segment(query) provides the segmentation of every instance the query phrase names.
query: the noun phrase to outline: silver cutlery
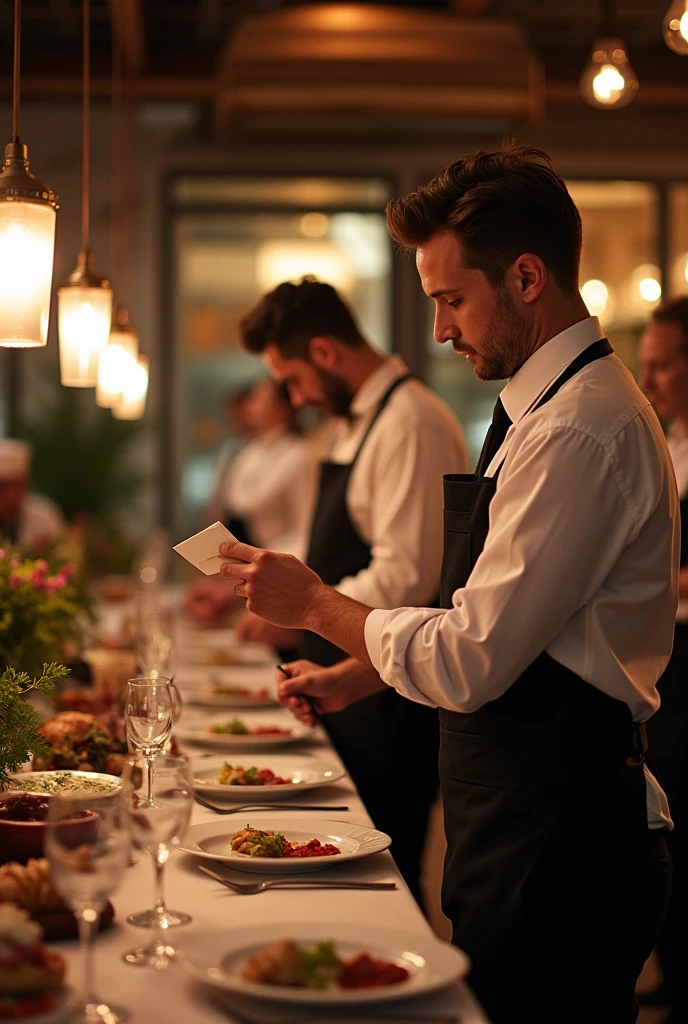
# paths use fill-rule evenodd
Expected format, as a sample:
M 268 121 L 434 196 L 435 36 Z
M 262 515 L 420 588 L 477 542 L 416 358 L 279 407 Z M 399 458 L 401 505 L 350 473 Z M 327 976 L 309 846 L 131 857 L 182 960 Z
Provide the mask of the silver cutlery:
M 287 810 L 310 811 L 348 811 L 350 807 L 342 805 L 311 805 L 287 802 L 257 803 L 250 803 L 226 807 L 219 807 L 211 803 L 196 793 L 195 800 L 198 804 L 219 814 L 234 814 L 246 811 L 278 810 L 283 811 Z
M 198 865 L 198 869 L 227 887 L 240 894 L 252 895 L 274 888 L 313 888 L 379 890 L 383 891 L 397 889 L 396 882 L 321 881 L 318 879 L 303 878 L 285 879 L 275 879 L 258 882 L 251 882 L 247 883 L 231 881 L 202 865 Z

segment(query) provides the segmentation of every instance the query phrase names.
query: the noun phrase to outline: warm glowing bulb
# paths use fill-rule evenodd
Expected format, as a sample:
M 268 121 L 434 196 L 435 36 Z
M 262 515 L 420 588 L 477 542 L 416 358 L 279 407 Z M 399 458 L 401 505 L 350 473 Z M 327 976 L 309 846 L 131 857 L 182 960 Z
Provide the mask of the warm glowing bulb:
M 598 40 L 594 47 L 580 80 L 580 87 L 582 95 L 591 105 L 608 109 L 621 107 L 629 103 L 634 97 L 638 88 L 638 81 L 629 61 L 624 43 L 618 39 L 609 38 Z
M 645 302 L 654 303 L 660 299 L 662 290 L 660 282 L 656 279 L 652 277 L 645 277 L 640 280 L 638 284 L 638 291 L 640 296 Z
M 583 284 L 581 288 L 581 294 L 586 305 L 589 311 L 592 316 L 603 317 L 607 309 L 609 298 L 609 291 L 605 283 L 598 279 L 590 279 Z
M 65 386 L 80 387 L 94 387 L 97 383 L 99 356 L 109 341 L 112 305 L 112 291 L 108 288 L 91 288 L 68 285 L 58 290 L 58 322 L 61 383 Z
M 665 16 L 663 23 L 663 37 L 668 47 L 679 55 L 688 55 L 688 0 L 673 0 Z
M 98 374 L 96 388 L 96 404 L 101 407 L 111 408 L 116 404 L 124 390 L 128 377 L 136 363 L 138 352 L 138 332 L 129 328 L 124 330 L 112 330 L 108 344 L 100 353 L 98 365 Z
M 141 354 L 138 359 L 129 364 L 125 385 L 118 400 L 111 410 L 114 418 L 131 420 L 141 418 L 145 410 L 149 379 L 149 359 Z
M 26 202 L 2 201 L 0 205 L 0 347 L 37 347 L 46 345 L 47 339 L 53 264 L 56 211 L 51 205 Z
M 630 278 L 627 295 L 628 299 L 628 308 L 638 315 L 644 315 L 658 304 L 662 296 L 661 273 L 658 267 L 652 264 L 643 264 L 636 267 Z

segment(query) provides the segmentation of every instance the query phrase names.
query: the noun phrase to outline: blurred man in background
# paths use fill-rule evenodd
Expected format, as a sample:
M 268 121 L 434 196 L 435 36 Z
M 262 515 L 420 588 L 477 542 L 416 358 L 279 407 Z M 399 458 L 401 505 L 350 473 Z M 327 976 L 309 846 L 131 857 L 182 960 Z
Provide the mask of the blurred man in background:
M 656 947 L 663 974 L 663 985 L 640 998 L 644 1002 L 673 1007 L 661 1024 L 688 1024 L 688 985 L 685 968 L 686 930 L 688 919 L 688 296 L 667 303 L 656 310 L 640 342 L 641 386 L 668 427 L 667 441 L 677 480 L 680 499 L 681 533 L 679 600 L 671 660 L 658 683 L 661 706 L 647 723 L 652 758 L 667 794 L 675 827 L 667 836 L 673 863 L 673 888 L 666 920 Z
M 33 548 L 60 533 L 65 527 L 64 520 L 57 506 L 47 498 L 28 492 L 32 449 L 27 442 L 3 437 L 0 441 L 0 535 L 22 548 Z

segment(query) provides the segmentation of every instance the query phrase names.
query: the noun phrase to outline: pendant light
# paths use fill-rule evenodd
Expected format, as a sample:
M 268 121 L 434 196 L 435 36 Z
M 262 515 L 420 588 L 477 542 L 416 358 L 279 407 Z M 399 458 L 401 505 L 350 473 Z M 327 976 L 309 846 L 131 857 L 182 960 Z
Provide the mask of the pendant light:
M 112 414 L 115 419 L 132 420 L 141 418 L 145 411 L 149 380 L 149 359 L 144 355 L 139 355 L 138 360 L 134 361 L 132 366 L 127 372 L 127 379 L 121 395 L 112 409 Z
M 601 5 L 600 31 L 580 80 L 580 90 L 583 97 L 590 105 L 602 109 L 616 109 L 624 106 L 632 101 L 638 90 L 638 80 L 630 63 L 625 42 L 614 35 L 614 13 L 612 0 L 602 0 Z
M 664 40 L 670 49 L 680 55 L 688 55 L 688 0 L 673 0 L 665 16 L 662 27 Z
M 105 408 L 112 408 L 118 404 L 137 361 L 139 344 L 138 333 L 129 322 L 127 310 L 116 303 L 108 343 L 100 353 L 96 389 L 96 405 Z
M 14 48 L 12 141 L 7 144 L 0 174 L 0 346 L 14 348 L 46 346 L 47 341 L 54 252 L 57 196 L 50 188 L 40 182 L 29 170 L 27 146 L 20 142 L 19 125 L 21 0 L 14 0 Z
M 82 10 L 83 24 L 83 124 L 82 147 L 82 246 L 75 269 L 64 286 L 58 290 L 58 321 L 61 383 L 73 387 L 94 387 L 97 382 L 98 359 L 100 352 L 108 342 L 112 312 L 112 291 L 110 282 L 96 271 L 94 257 L 89 247 L 90 185 L 90 0 L 83 0 Z

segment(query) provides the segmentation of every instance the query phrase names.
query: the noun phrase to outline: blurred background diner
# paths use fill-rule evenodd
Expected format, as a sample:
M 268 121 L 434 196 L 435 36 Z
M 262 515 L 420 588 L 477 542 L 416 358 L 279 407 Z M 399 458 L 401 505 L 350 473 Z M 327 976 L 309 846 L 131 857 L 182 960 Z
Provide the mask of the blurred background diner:
M 314 504 L 318 461 L 327 455 L 335 430 L 330 417 L 295 413 L 287 390 L 267 376 L 261 358 L 242 346 L 240 322 L 259 297 L 283 282 L 311 276 L 333 285 L 350 306 L 371 348 L 383 358 L 395 354 L 448 405 L 463 427 L 472 465 L 479 453 L 501 382 L 480 383 L 469 364 L 432 339 L 432 305 L 420 289 L 413 261 L 395 251 L 385 228 L 385 205 L 477 146 L 494 147 L 507 135 L 549 151 L 582 215 L 583 245 L 580 283 L 584 301 L 666 424 L 685 512 L 688 419 L 688 6 L 681 0 L 362 0 L 356 3 L 268 0 L 91 0 L 88 12 L 90 66 L 84 66 L 84 7 L 69 0 L 22 0 L 21 65 L 13 79 L 14 3 L 0 1 L 0 119 L 10 150 L 0 185 L 0 545 L 27 559 L 44 596 L 64 595 L 64 622 L 80 620 L 79 630 L 64 629 L 71 679 L 60 681 L 63 709 L 103 709 L 133 671 L 172 673 L 184 592 L 197 596 L 185 609 L 208 626 L 236 623 L 244 602 L 212 600 L 228 583 L 202 574 L 172 552 L 173 545 L 217 521 L 253 544 L 305 556 Z M 659 959 L 649 964 L 642 985 L 654 991 L 640 1021 L 688 1022 L 682 967 L 676 965 L 685 919 L 685 726 L 686 594 L 682 592 L 671 671 L 660 688 L 669 709 L 654 722 L 659 767 L 675 808 L 678 893 Z M 429 917 L 438 934 L 448 935 L 438 898 L 443 851 L 439 807 L 435 807 L 425 851 L 423 887 Z M 28 147 L 36 222 L 13 220 L 23 159 L 15 135 Z M 26 655 L 11 636 L 0 644 L 0 671 Z M 13 569 L 8 560 L 3 585 L 10 594 Z

